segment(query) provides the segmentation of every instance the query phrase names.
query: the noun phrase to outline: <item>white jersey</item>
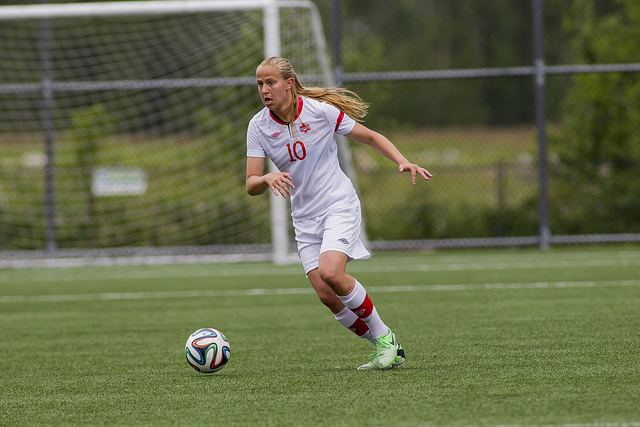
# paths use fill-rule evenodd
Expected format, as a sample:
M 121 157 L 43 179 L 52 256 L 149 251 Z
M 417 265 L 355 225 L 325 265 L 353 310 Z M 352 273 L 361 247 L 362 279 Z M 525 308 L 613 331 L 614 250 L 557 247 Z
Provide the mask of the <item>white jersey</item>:
M 269 157 L 281 172 L 287 172 L 291 175 L 294 186 L 291 197 L 292 215 L 293 219 L 303 219 L 321 215 L 326 212 L 333 206 L 350 204 L 358 198 L 352 183 L 339 166 L 335 134 L 346 135 L 354 128 L 356 122 L 343 112 L 331 105 L 311 98 L 299 97 L 297 114 L 290 126 L 283 122 L 265 107 L 250 120 L 247 135 L 247 157 Z

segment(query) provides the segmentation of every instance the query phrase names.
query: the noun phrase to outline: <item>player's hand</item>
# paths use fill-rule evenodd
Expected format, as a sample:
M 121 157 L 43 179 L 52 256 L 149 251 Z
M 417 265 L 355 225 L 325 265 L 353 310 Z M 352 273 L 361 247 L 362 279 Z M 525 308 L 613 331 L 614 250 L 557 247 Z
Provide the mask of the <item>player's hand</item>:
M 281 195 L 286 198 L 291 196 L 292 189 L 295 188 L 293 182 L 289 173 L 285 172 L 275 172 L 265 175 L 264 180 L 271 189 L 275 196 Z
M 415 164 L 410 163 L 406 162 L 408 163 L 403 163 L 399 164 L 399 172 L 410 172 L 413 185 L 417 184 L 416 183 L 416 179 L 417 175 L 422 176 L 425 180 L 429 180 L 432 178 L 432 174 L 427 170 Z

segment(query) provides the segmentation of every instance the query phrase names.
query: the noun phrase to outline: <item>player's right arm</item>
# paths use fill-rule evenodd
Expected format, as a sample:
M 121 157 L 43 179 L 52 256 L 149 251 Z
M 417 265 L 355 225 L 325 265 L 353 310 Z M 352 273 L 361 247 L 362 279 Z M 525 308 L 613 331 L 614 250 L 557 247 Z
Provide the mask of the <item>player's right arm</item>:
M 273 172 L 264 174 L 265 158 L 261 157 L 247 157 L 246 170 L 246 189 L 248 194 L 253 196 L 263 194 L 267 188 L 270 188 L 276 196 L 281 195 L 284 197 L 290 197 L 292 188 L 294 188 L 293 182 L 288 172 Z

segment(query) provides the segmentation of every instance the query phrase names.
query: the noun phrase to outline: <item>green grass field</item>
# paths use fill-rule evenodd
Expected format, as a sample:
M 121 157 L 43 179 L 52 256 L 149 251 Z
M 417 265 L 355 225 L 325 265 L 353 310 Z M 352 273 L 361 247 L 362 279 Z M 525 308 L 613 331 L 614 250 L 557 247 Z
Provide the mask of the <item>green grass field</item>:
M 359 372 L 354 369 L 366 359 L 370 347 L 341 327 L 317 300 L 297 265 L 278 267 L 267 264 L 227 264 L 16 270 L 0 270 L 0 425 L 292 425 L 358 426 L 640 424 L 640 246 L 556 248 L 545 253 L 533 249 L 391 254 L 376 254 L 372 260 L 350 264 L 349 271 L 364 283 L 386 322 L 395 330 L 409 357 L 405 366 L 393 371 Z M 195 373 L 184 361 L 183 346 L 189 333 L 202 326 L 222 329 L 232 344 L 231 363 L 220 372 L 209 376 Z

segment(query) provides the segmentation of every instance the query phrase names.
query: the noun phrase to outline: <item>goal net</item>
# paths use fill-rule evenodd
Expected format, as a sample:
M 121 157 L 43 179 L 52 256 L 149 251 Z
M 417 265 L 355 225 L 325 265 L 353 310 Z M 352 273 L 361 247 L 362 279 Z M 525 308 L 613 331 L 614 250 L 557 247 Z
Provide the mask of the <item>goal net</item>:
M 0 257 L 10 253 L 41 252 L 49 255 L 103 251 L 111 253 L 262 253 L 283 261 L 290 250 L 287 206 L 271 203 L 268 196 L 252 198 L 246 195 L 244 170 L 246 151 L 245 138 L 248 121 L 261 107 L 255 87 L 255 66 L 267 55 L 287 56 L 308 84 L 330 84 L 320 21 L 315 6 L 309 1 L 194 0 L 102 3 L 82 3 L 0 7 L 0 151 Z

